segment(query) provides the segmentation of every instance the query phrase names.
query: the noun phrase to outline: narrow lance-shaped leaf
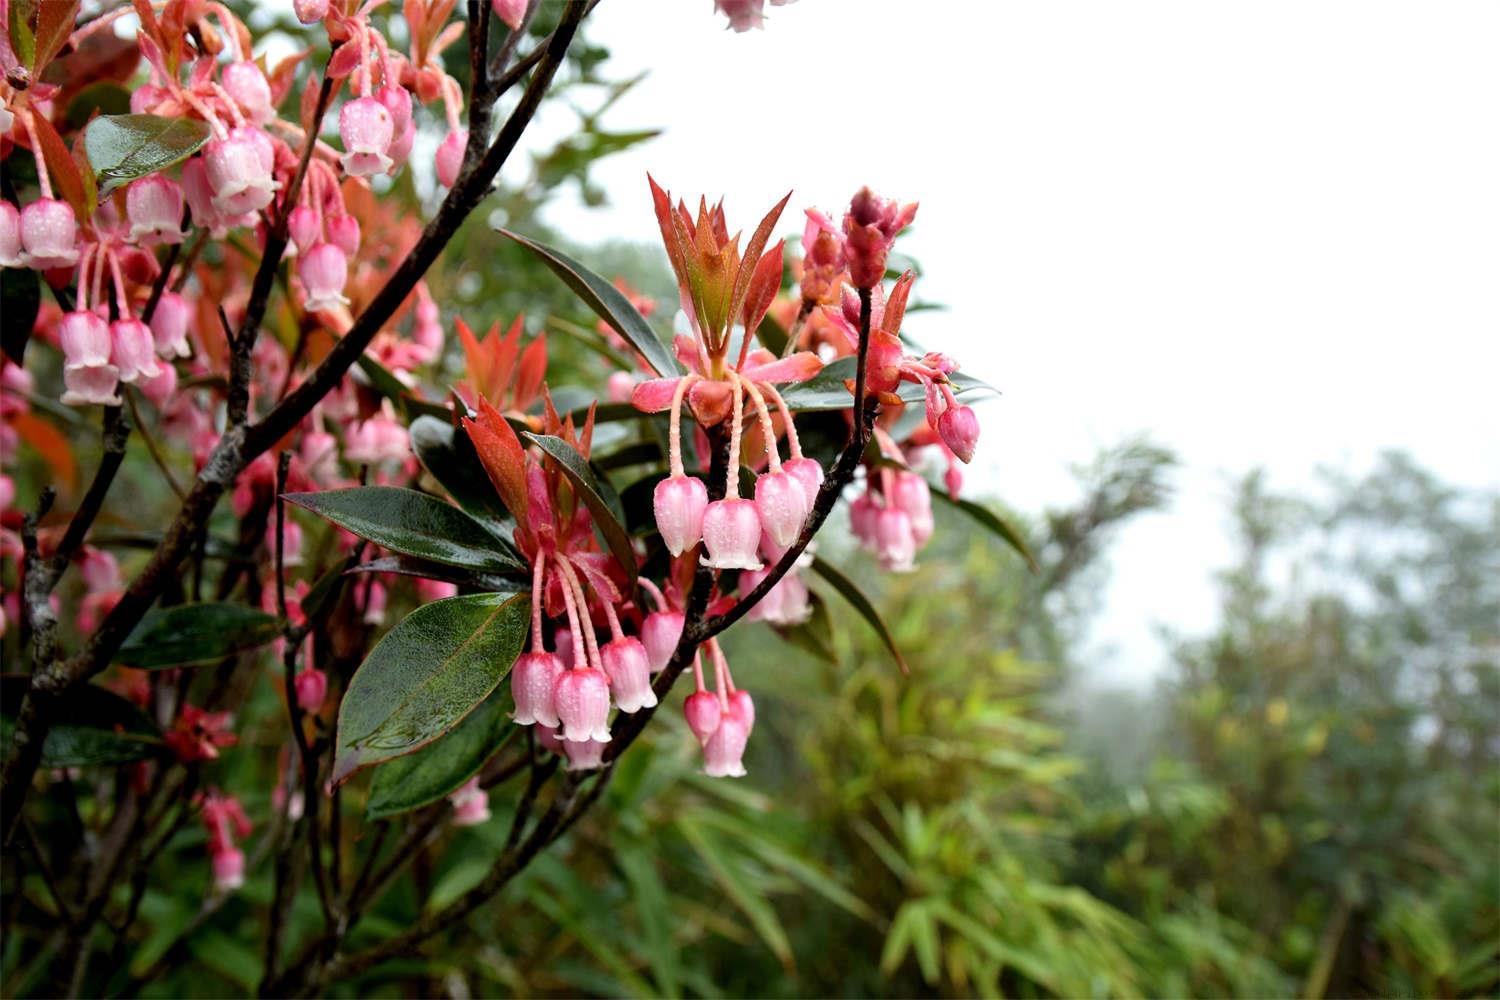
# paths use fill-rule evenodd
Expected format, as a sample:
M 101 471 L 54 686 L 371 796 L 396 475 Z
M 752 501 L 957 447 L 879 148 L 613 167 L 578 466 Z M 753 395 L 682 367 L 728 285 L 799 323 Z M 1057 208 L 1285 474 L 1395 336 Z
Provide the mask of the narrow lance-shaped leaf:
M 130 181 L 162 170 L 189 157 L 205 145 L 209 137 L 209 127 L 205 122 L 184 118 L 170 118 L 146 114 L 99 116 L 85 128 L 84 141 L 88 159 L 99 181 L 102 194 Z
M 846 357 L 830 362 L 814 377 L 784 388 L 781 395 L 793 411 L 813 411 L 847 409 L 852 406 L 852 397 L 845 383 L 856 375 L 856 358 Z M 955 394 L 966 399 L 985 394 L 999 395 L 998 390 L 979 380 L 958 371 L 949 375 Z M 924 401 L 925 389 L 920 383 L 902 382 L 896 393 L 906 403 L 920 403 Z
M 569 256 L 511 231 L 500 229 L 501 234 L 513 240 L 536 255 L 575 292 L 583 302 L 638 350 L 655 371 L 662 376 L 675 376 L 681 371 L 670 352 L 640 313 L 614 285 Z
M 514 704 L 507 684 L 500 684 L 481 704 L 445 735 L 413 753 L 386 762 L 375 770 L 366 809 L 366 818 L 373 820 L 420 808 L 438 800 L 456 790 L 477 773 L 520 729 L 510 721 Z
M 143 618 L 115 656 L 115 661 L 144 670 L 210 662 L 266 644 L 280 634 L 279 620 L 255 608 L 236 603 L 199 603 L 154 610 Z
M 930 483 L 930 492 L 937 499 L 963 512 L 1006 543 L 1024 559 L 1029 569 L 1034 573 L 1039 572 L 1039 567 L 1026 542 L 1015 528 L 990 509 L 975 502 L 951 496 L 944 487 Z
M 837 590 L 876 631 L 891 653 L 903 674 L 910 673 L 907 664 L 883 619 L 867 596 L 842 572 L 821 558 L 815 558 L 811 568 Z
M 381 639 L 352 678 L 339 709 L 333 781 L 340 783 L 358 768 L 408 754 L 445 735 L 481 704 L 506 677 L 523 644 L 529 628 L 530 595 L 491 593 L 455 597 L 427 604 L 410 614 Z
M 396 487 L 372 486 L 285 495 L 286 500 L 311 511 L 358 536 L 392 550 L 436 562 L 481 571 L 504 573 L 525 570 L 525 565 L 511 547 L 457 507 L 429 495 Z
M 579 453 L 563 439 L 555 436 L 526 433 L 525 437 L 556 461 L 590 511 L 594 521 L 609 548 L 627 575 L 627 590 L 634 587 L 637 567 L 636 556 L 627 531 L 623 524 L 624 516 L 618 496 L 605 480 L 598 477 Z
M 83 685 L 70 695 L 67 712 L 48 732 L 42 748 L 41 766 L 45 768 L 101 766 L 132 762 L 153 756 L 161 750 L 160 733 L 150 719 L 131 702 L 97 685 Z M 0 680 L 0 747 L 8 752 L 15 725 L 14 715 L 29 683 L 25 676 L 9 675 Z

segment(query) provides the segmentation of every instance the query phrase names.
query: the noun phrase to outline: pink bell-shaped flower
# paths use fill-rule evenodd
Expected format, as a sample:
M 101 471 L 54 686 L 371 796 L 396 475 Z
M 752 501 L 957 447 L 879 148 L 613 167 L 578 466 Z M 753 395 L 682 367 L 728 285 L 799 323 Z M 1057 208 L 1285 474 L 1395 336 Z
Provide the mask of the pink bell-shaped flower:
M 252 122 L 263 126 L 275 116 L 275 109 L 272 102 L 272 94 L 268 80 L 257 64 L 246 59 L 228 64 L 222 71 L 221 78 L 224 89 Z
M 898 471 L 893 478 L 890 501 L 892 505 L 906 512 L 912 521 L 915 542 L 918 548 L 924 545 L 931 536 L 934 528 L 930 491 L 927 481 L 921 476 L 913 472 Z
M 552 728 L 559 724 L 555 701 L 555 691 L 558 680 L 566 669 L 557 654 L 544 652 L 522 653 L 512 668 L 510 678 L 511 690 L 515 706 L 513 718 L 516 723 L 523 725 L 537 724 Z
M 741 498 L 716 501 L 708 505 L 703 516 L 703 541 L 708 554 L 702 561 L 705 566 L 722 569 L 760 569 L 762 565 L 757 554 L 761 533 L 761 519 L 754 501 Z
M 651 673 L 659 672 L 667 666 L 681 637 L 685 622 L 683 613 L 669 610 L 653 612 L 645 617 L 641 627 L 641 640 L 646 650 Z
M 403 87 L 388 84 L 377 90 L 374 96 L 391 115 L 393 131 L 398 137 L 412 122 L 413 103 L 411 93 Z
M 455 183 L 461 168 L 464 154 L 468 139 L 468 132 L 464 130 L 456 130 L 451 132 L 442 140 L 435 154 L 436 173 L 440 184 L 451 188 Z
M 600 655 L 616 704 L 622 712 L 632 713 L 642 708 L 655 706 L 658 700 L 650 684 L 650 668 L 647 650 L 639 639 L 631 636 L 623 636 L 606 643 L 600 650 Z
M 398 130 L 387 152 L 392 162 L 386 173 L 391 176 L 395 175 L 406 162 L 414 145 L 416 136 L 416 128 L 414 123 L 408 123 L 403 130 Z
M 343 250 L 333 243 L 324 242 L 317 244 L 299 258 L 298 273 L 307 293 L 305 308 L 310 311 L 334 308 L 347 304 L 349 300 L 342 294 L 348 275 L 347 258 Z
M 300 709 L 309 714 L 316 714 L 320 712 L 326 699 L 328 687 L 327 675 L 321 670 L 314 667 L 306 667 L 298 673 L 294 679 L 295 696 Z
M 963 482 L 963 474 L 957 463 L 949 465 L 944 474 L 944 483 L 950 497 L 957 497 L 961 490 Z
M 394 123 L 390 111 L 378 100 L 372 97 L 361 97 L 345 103 L 340 112 L 339 129 L 345 152 L 341 159 L 346 173 L 351 176 L 366 177 L 385 172 L 392 162 L 388 154 L 394 135 Z
M 73 406 L 96 404 L 119 406 L 122 402 L 117 392 L 119 382 L 118 369 L 112 364 L 64 367 L 64 392 L 61 397 L 62 403 Z
M 213 140 L 204 147 L 204 166 L 214 208 L 225 216 L 236 217 L 261 210 L 272 202 L 277 185 L 273 178 L 274 148 L 263 130 L 250 126 L 241 126 L 232 130 L 226 138 Z
M 767 473 L 758 477 L 755 486 L 755 505 L 763 530 L 775 542 L 782 547 L 791 545 L 799 535 L 808 513 L 806 494 L 801 483 L 783 471 Z
M 491 816 L 488 804 L 488 794 L 480 785 L 479 777 L 475 776 L 448 796 L 454 810 L 452 821 L 455 826 L 471 826 L 480 824 L 488 820 Z
M 186 357 L 191 354 L 191 348 L 186 337 L 191 316 L 191 306 L 181 294 L 169 291 L 162 294 L 151 317 L 150 325 L 158 356 L 163 358 Z
M 732 710 L 737 711 L 745 723 L 748 730 L 753 731 L 755 720 L 755 710 L 753 701 L 748 691 L 741 689 L 736 689 L 729 694 L 727 699 Z
M 714 777 L 738 777 L 747 774 L 741 762 L 750 732 L 750 720 L 746 719 L 740 706 L 732 699 L 727 709 L 723 709 L 718 726 L 703 745 L 705 765 L 704 774 Z
M 106 365 L 110 363 L 112 348 L 108 323 L 92 311 L 76 310 L 64 315 L 60 323 L 58 333 L 59 343 L 64 355 L 65 369 L 73 369 Z
M 293 0 L 293 6 L 295 15 L 302 24 L 312 24 L 323 20 L 328 13 L 330 6 L 330 0 Z
M 351 462 L 376 466 L 388 462 L 397 463 L 405 460 L 410 453 L 410 441 L 408 431 L 394 417 L 392 412 L 386 408 L 348 430 L 345 435 L 344 457 Z
M 653 505 L 657 526 L 669 551 L 675 557 L 696 545 L 702 536 L 706 509 L 708 505 L 707 489 L 700 479 L 687 476 L 675 476 L 664 480 L 656 486 L 653 497 Z
M 877 556 L 883 567 L 892 572 L 908 572 L 914 569 L 916 546 L 912 520 L 906 512 L 894 507 L 886 507 L 880 511 L 876 520 L 876 538 Z
M 938 419 L 938 431 L 944 443 L 962 462 L 967 463 L 972 460 L 979 434 L 979 427 L 976 415 L 971 407 L 964 405 L 948 407 Z
M 288 216 L 288 234 L 297 251 L 304 254 L 320 241 L 321 234 L 317 212 L 310 205 L 297 205 Z
M 851 532 L 864 548 L 873 549 L 876 545 L 876 524 L 881 508 L 871 492 L 867 490 L 851 503 L 849 512 Z
M 558 717 L 563 728 L 563 740 L 574 742 L 580 742 L 591 739 L 609 742 L 608 716 L 610 701 L 609 681 L 603 672 L 588 667 L 565 671 L 555 684 L 554 697 Z
M 361 233 L 358 221 L 351 215 L 342 213 L 328 216 L 326 223 L 329 241 L 339 247 L 347 257 L 355 257 L 360 245 Z
M 786 626 L 801 624 L 811 616 L 810 595 L 805 583 L 795 569 L 780 579 L 746 615 L 751 621 L 764 621 L 768 624 Z M 739 582 L 740 594 L 747 594 L 764 580 L 769 570 L 742 573 Z
M 19 228 L 24 259 L 30 268 L 41 270 L 72 266 L 78 259 L 77 238 L 77 220 L 73 209 L 67 202 L 56 199 L 42 198 L 28 204 L 20 211 Z
M 23 254 L 20 225 L 20 212 L 11 202 L 0 200 L 0 267 L 20 268 L 26 266 Z
M 183 236 L 181 225 L 184 209 L 183 191 L 177 183 L 157 172 L 133 182 L 126 191 L 127 216 L 131 224 L 130 239 L 145 245 L 181 243 Z
M 571 772 L 593 770 L 600 768 L 602 764 L 603 752 L 608 744 L 595 740 L 589 740 L 580 742 L 563 742 L 562 751 L 567 760 L 566 770 Z
M 178 378 L 175 366 L 169 363 L 158 363 L 159 374 L 153 378 L 138 380 L 137 385 L 144 395 L 159 409 L 163 408 L 176 390 Z M 294 521 L 286 521 L 287 526 L 295 525 Z
M 811 512 L 824 479 L 824 471 L 820 463 L 815 458 L 801 457 L 788 460 L 782 466 L 783 471 L 797 481 L 802 487 L 807 503 L 807 510 Z
M 228 892 L 242 887 L 244 883 L 245 859 L 242 851 L 235 847 L 227 846 L 213 852 L 211 856 L 211 866 L 215 889 L 221 892 Z
M 704 745 L 718 728 L 721 717 L 721 706 L 716 694 L 706 690 L 699 690 L 687 697 L 684 703 L 684 715 L 687 723 L 700 745 Z
M 116 321 L 109 326 L 112 345 L 111 362 L 117 367 L 121 381 L 130 383 L 140 379 L 150 379 L 160 374 L 155 356 L 154 341 L 151 330 L 146 324 L 135 318 L 124 318 Z

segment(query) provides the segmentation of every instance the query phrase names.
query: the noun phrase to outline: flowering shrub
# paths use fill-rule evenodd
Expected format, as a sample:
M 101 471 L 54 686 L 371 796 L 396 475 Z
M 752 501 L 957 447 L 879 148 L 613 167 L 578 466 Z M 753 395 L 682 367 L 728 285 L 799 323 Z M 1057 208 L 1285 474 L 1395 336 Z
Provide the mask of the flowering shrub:
M 810 208 L 789 284 L 783 242 L 771 243 L 790 194 L 742 240 L 720 205 L 688 204 L 648 181 L 683 320 L 669 345 L 648 320 L 658 305 L 527 234 L 503 234 L 598 316 L 597 346 L 628 365 L 588 373 L 605 390 L 586 403 L 552 388 L 547 341 L 514 316 L 478 337 L 428 283 L 429 271 L 492 187 L 573 46 L 588 4 L 471 3 L 457 20 L 454 0 L 404 0 L 399 18 L 352 0 L 296 0 L 313 45 L 269 65 L 236 10 L 208 0 L 147 0 L 84 16 L 79 3 L 12 0 L 5 7 L 0 263 L 5 269 L 4 452 L 9 463 L 22 441 L 51 462 L 57 483 L 26 497 L 1 473 L 7 587 L 0 628 L 30 674 L 6 679 L 3 836 L 43 856 L 29 822 L 83 793 L 108 851 L 79 882 L 46 880 L 74 961 L 57 984 L 75 992 L 112 974 L 92 953 L 95 927 L 106 921 L 123 948 L 160 852 L 191 816 L 201 828 L 211 910 L 260 867 L 274 868 L 261 990 L 309 992 L 410 950 L 492 897 L 587 810 L 686 669 L 694 681 L 681 709 L 708 776 L 741 776 L 757 713 L 750 689 L 738 685 L 718 636 L 744 617 L 771 623 L 788 640 L 821 626 L 808 576 L 824 579 L 896 649 L 876 610 L 852 580 L 813 552 L 813 539 L 846 494 L 853 533 L 891 572 L 909 571 L 933 532 L 932 498 L 956 499 L 980 429 L 963 398 L 986 389 L 944 354 L 915 352 L 902 337 L 915 274 L 890 272 L 892 246 L 918 210 L 859 189 L 841 218 Z M 486 824 L 495 787 L 525 773 L 503 849 L 474 889 L 406 926 L 350 946 L 354 925 L 441 824 Z M 240 736 L 236 717 L 254 685 L 279 685 L 278 778 L 265 812 L 213 770 L 230 755 L 277 752 Z M 149 528 L 120 475 L 139 442 L 172 490 L 174 511 L 126 573 L 113 553 L 118 527 Z M 348 804 L 363 801 L 372 820 L 405 815 L 412 825 L 390 852 L 343 853 Z M 67 484 L 72 451 L 57 426 L 81 424 L 101 413 L 100 459 L 86 490 Z M 217 573 L 203 569 L 226 493 L 240 536 Z M 307 876 L 324 919 L 317 932 L 293 935 L 287 916 Z M 429 220 L 421 226 L 396 198 L 399 184 L 433 189 Z M 759 25 L 761 4 L 718 2 L 736 31 Z M 414 162 L 420 130 L 440 131 L 430 170 Z M 454 338 L 465 370 L 450 392 L 440 376 Z M 921 468 L 932 453 L 947 469 L 936 494 Z M 992 515 L 965 505 L 1012 546 L 1020 541 Z M 256 678 L 265 648 L 281 663 L 271 678 Z M 131 969 L 137 987 L 158 968 Z

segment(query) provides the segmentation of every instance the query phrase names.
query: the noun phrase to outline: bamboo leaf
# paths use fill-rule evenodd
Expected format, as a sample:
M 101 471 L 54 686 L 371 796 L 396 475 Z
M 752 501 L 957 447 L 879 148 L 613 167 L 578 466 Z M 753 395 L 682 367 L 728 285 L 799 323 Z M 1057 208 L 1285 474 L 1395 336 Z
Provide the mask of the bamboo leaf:
M 846 575 L 820 557 L 813 560 L 812 569 L 839 592 L 875 630 L 890 651 L 903 674 L 910 672 L 906 662 L 884 620 L 865 594 Z

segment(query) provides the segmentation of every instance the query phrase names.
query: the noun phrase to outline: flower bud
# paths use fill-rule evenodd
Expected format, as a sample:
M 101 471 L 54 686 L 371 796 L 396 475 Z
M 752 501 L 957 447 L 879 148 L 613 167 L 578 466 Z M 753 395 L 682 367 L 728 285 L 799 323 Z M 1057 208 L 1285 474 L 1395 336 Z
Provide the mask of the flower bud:
M 127 214 L 131 224 L 130 239 L 148 245 L 180 243 L 183 237 L 181 226 L 184 202 L 181 187 L 174 181 L 157 172 L 140 179 L 130 185 L 126 193 Z
M 850 508 L 850 521 L 851 531 L 864 548 L 873 549 L 876 545 L 876 523 L 881 508 L 871 492 L 867 490 L 852 502 Z
M 150 324 L 158 356 L 163 358 L 186 357 L 191 354 L 191 348 L 186 337 L 192 312 L 190 304 L 181 294 L 169 291 L 162 294 L 152 315 Z
M 807 511 L 810 513 L 815 505 L 817 496 L 824 479 L 824 471 L 818 460 L 808 457 L 790 459 L 782 465 L 783 471 L 800 484 L 806 497 Z
M 299 707 L 304 713 L 315 714 L 321 711 L 327 695 L 328 683 L 326 674 L 318 668 L 306 667 L 298 673 L 294 679 L 295 697 Z
M 708 554 L 702 561 L 705 566 L 722 569 L 759 569 L 762 565 L 757 555 L 761 532 L 761 521 L 755 502 L 743 498 L 721 500 L 708 504 L 703 517 L 703 541 Z
M 729 693 L 728 700 L 730 708 L 737 713 L 744 721 L 747 731 L 753 731 L 755 720 L 755 713 L 754 704 L 749 692 L 743 689 L 738 689 Z
M 756 479 L 754 504 L 763 529 L 779 546 L 790 546 L 797 538 L 807 517 L 808 505 L 802 484 L 784 472 L 763 474 Z
M 175 366 L 169 363 L 158 363 L 159 373 L 156 377 L 139 380 L 137 384 L 142 393 L 159 409 L 163 408 L 176 390 L 178 379 Z M 288 526 L 296 522 L 287 521 Z
M 27 266 L 40 271 L 72 266 L 78 260 L 76 216 L 72 207 L 63 200 L 43 198 L 34 201 L 21 210 L 19 218 L 20 237 Z
M 412 122 L 413 102 L 410 92 L 403 87 L 387 84 L 379 89 L 374 96 L 388 111 L 392 121 L 393 133 L 398 136 L 405 131 Z
M 446 187 L 452 187 L 455 183 L 461 168 L 465 150 L 468 140 L 468 133 L 465 129 L 449 132 L 440 144 L 435 155 L 436 170 L 439 183 Z
M 877 555 L 883 567 L 892 572 L 908 572 L 913 570 L 916 545 L 912 520 L 905 511 L 889 506 L 879 512 L 875 524 Z
M 715 10 L 727 16 L 729 20 L 729 27 L 738 33 L 764 27 L 764 0 L 715 0 Z
M 340 112 L 339 129 L 345 152 L 341 159 L 345 170 L 350 176 L 367 177 L 386 171 L 393 163 L 387 153 L 394 137 L 394 129 L 392 115 L 381 102 L 372 97 L 361 97 L 345 103 Z
M 610 374 L 607 381 L 607 394 L 610 402 L 626 402 L 630 400 L 636 381 L 630 372 L 616 370 Z
M 20 226 L 20 212 L 11 202 L 0 200 L 0 267 L 20 268 L 25 266 L 23 256 Z
M 211 857 L 211 865 L 215 888 L 220 891 L 230 891 L 240 888 L 244 882 L 245 859 L 242 851 L 234 847 L 227 847 L 213 853 Z
M 610 702 L 609 681 L 601 671 L 586 667 L 566 671 L 559 677 L 554 690 L 555 707 L 563 729 L 562 737 L 565 741 L 580 742 L 591 739 L 601 742 L 609 742 L 608 717 Z
M 676 611 L 658 611 L 646 616 L 641 627 L 641 640 L 647 652 L 651 672 L 659 672 L 667 666 L 681 637 L 685 622 L 683 613 Z
M 649 660 L 647 650 L 638 638 L 625 636 L 605 644 L 600 650 L 601 659 L 616 703 L 622 712 L 631 713 L 657 704 L 657 698 L 651 686 Z
M 880 284 L 885 274 L 888 256 L 897 234 L 911 222 L 917 211 L 917 203 L 900 206 L 893 200 L 877 197 L 867 186 L 857 192 L 844 219 L 847 262 L 851 281 L 858 288 L 874 288 Z
M 913 472 L 899 471 L 893 476 L 890 500 L 892 505 L 906 512 L 912 521 L 915 544 L 920 548 L 930 537 L 934 527 L 929 486 L 923 477 Z
M 392 162 L 385 172 L 389 175 L 394 176 L 406 162 L 414 145 L 416 136 L 416 128 L 414 123 L 409 122 L 405 128 L 397 131 L 387 152 Z
M 333 308 L 347 304 L 349 300 L 342 294 L 348 275 L 347 259 L 342 249 L 334 243 L 323 242 L 317 244 L 299 258 L 298 273 L 307 293 L 305 308 L 309 311 Z
M 949 465 L 944 475 L 945 486 L 951 497 L 957 497 L 961 491 L 963 480 L 962 469 L 955 463 Z
M 721 715 L 721 706 L 716 695 L 708 690 L 700 690 L 687 697 L 684 703 L 684 715 L 689 727 L 701 745 L 705 744 L 719 726 Z
M 529 652 L 520 654 L 511 670 L 510 683 L 515 709 L 513 716 L 515 722 L 522 725 L 539 724 L 548 728 L 559 725 L 555 702 L 555 690 L 557 682 L 565 670 L 563 662 L 555 653 L 541 652 Z
M 307 205 L 299 205 L 293 209 L 288 218 L 288 234 L 298 252 L 304 254 L 320 241 L 321 237 L 318 215 L 314 209 Z
M 659 483 L 654 490 L 653 507 L 657 526 L 669 551 L 675 557 L 697 544 L 703 533 L 705 510 L 708 505 L 707 490 L 702 481 L 694 477 L 674 476 Z
M 272 103 L 272 94 L 268 80 L 258 65 L 251 61 L 246 60 L 231 63 L 223 68 L 222 75 L 222 84 L 225 90 L 251 121 L 263 125 L 275 117 L 275 109 Z
M 329 240 L 343 251 L 346 256 L 351 258 L 357 254 L 359 248 L 361 235 L 359 223 L 353 216 L 343 213 L 329 216 L 325 221 Z
M 304 24 L 311 24 L 324 20 L 330 8 L 330 0 L 293 0 L 293 6 L 295 14 L 299 21 Z
M 487 821 L 491 815 L 488 805 L 488 794 L 480 785 L 479 777 L 475 776 L 448 796 L 455 812 L 452 821 L 455 826 L 473 826 Z
M 112 345 L 111 362 L 118 368 L 120 381 L 130 383 L 140 378 L 150 379 L 160 375 L 154 352 L 154 341 L 151 330 L 146 324 L 135 318 L 128 318 L 115 321 L 109 326 Z
M 521 24 L 527 9 L 527 0 L 491 0 L 491 4 L 494 15 L 511 30 L 517 30 Z
M 947 447 L 964 463 L 971 462 L 979 434 L 978 420 L 970 406 L 951 406 L 943 412 L 938 422 L 938 431 Z

